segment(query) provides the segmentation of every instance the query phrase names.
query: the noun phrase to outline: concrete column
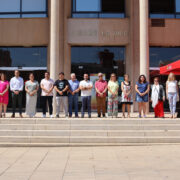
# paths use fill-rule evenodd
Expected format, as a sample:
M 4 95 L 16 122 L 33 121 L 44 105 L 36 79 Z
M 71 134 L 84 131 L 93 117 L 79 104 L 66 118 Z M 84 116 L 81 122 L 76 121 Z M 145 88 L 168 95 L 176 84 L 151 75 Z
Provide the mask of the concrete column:
M 59 61 L 59 46 L 60 48 L 59 35 L 60 28 L 59 21 L 59 0 L 51 0 L 51 5 L 50 22 L 50 74 L 51 78 L 55 80 L 57 77 Z
M 148 0 L 139 0 L 139 9 L 140 33 L 140 74 L 144 74 L 147 78 L 148 82 L 149 80 L 149 42 L 148 19 L 149 19 L 148 16 L 149 11 L 148 10 Z M 147 105 L 147 114 L 149 111 L 149 102 Z
M 146 75 L 147 79 L 149 76 L 149 41 L 148 24 L 148 0 L 139 0 L 139 8 L 140 28 L 140 74 L 142 74 Z
M 71 0 L 65 0 L 64 5 L 64 64 L 65 78 L 68 79 L 70 78 L 71 68 L 71 46 L 72 45 L 68 44 L 68 18 L 71 18 Z
M 56 80 L 58 77 L 59 72 L 63 71 L 64 69 L 64 27 L 64 15 L 63 11 L 64 7 L 64 0 L 51 0 L 50 3 L 50 75 L 53 80 Z M 54 115 L 56 112 L 56 107 L 55 98 L 56 94 L 54 89 L 53 110 Z

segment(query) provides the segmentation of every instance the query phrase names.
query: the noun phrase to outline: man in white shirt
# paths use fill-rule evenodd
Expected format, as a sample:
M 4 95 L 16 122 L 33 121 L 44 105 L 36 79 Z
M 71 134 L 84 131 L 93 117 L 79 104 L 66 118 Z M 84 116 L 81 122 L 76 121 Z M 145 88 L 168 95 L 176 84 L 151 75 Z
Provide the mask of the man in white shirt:
M 88 117 L 91 118 L 91 97 L 93 85 L 93 83 L 87 79 L 89 78 L 88 75 L 89 74 L 84 74 L 84 80 L 80 82 L 80 83 L 79 87 L 80 86 L 82 101 L 82 113 L 81 117 L 84 118 L 84 113 L 87 105 L 88 111 Z
M 24 83 L 23 78 L 22 78 L 18 75 L 20 74 L 18 70 L 16 70 L 14 74 L 16 75 L 12 78 L 11 77 L 10 84 L 10 89 L 12 93 L 12 101 L 13 113 L 11 117 L 13 118 L 15 117 L 16 107 L 17 101 L 18 103 L 19 109 L 19 113 L 21 118 L 23 117 L 22 114 L 22 92 L 24 87 Z
M 41 86 L 42 91 L 41 96 L 41 100 L 43 112 L 43 118 L 47 117 L 46 116 L 47 103 L 48 101 L 49 110 L 49 114 L 51 118 L 53 117 L 52 112 L 53 114 L 53 109 L 52 105 L 53 95 L 54 82 L 51 78 L 50 80 L 50 74 L 49 72 L 45 72 L 45 78 L 41 80 L 40 86 Z

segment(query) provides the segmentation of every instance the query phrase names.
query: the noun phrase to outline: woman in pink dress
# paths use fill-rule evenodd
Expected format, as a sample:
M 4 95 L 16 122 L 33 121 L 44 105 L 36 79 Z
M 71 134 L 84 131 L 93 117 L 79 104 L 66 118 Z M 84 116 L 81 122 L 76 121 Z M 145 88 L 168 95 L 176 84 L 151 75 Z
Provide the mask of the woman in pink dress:
M 5 117 L 6 115 L 7 106 L 9 101 L 9 91 L 8 93 L 9 87 L 9 83 L 6 79 L 6 77 L 4 73 L 1 73 L 0 78 L 0 117 Z M 2 110 L 4 109 L 4 114 L 2 114 Z

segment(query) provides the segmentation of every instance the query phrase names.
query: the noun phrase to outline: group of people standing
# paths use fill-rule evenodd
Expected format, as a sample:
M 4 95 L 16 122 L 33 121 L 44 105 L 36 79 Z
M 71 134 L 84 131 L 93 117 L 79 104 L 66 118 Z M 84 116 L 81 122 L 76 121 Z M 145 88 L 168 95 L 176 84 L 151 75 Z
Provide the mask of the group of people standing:
M 44 79 L 41 80 L 40 84 L 36 81 L 33 73 L 29 73 L 29 80 L 24 83 L 23 77 L 22 79 L 18 70 L 16 70 L 14 74 L 15 76 L 8 82 L 4 73 L 1 73 L 0 78 L 0 117 L 5 117 L 8 103 L 9 101 L 9 86 L 12 97 L 12 106 L 13 112 L 11 117 L 15 118 L 16 106 L 18 102 L 20 118 L 22 116 L 22 100 L 23 96 L 22 93 L 25 85 L 26 97 L 26 114 L 30 117 L 35 117 L 36 112 L 37 98 L 39 87 L 41 88 L 41 100 L 43 116 L 45 119 L 47 110 L 47 105 L 48 103 L 49 115 L 52 119 L 53 115 L 53 89 L 56 93 L 56 117 L 59 118 L 60 113 L 64 108 L 65 117 L 72 117 L 73 108 L 74 106 L 75 118 L 79 117 L 78 112 L 78 103 L 79 93 L 81 90 L 81 99 L 82 103 L 81 114 L 81 118 L 84 118 L 85 112 L 87 108 L 89 118 L 91 118 L 91 99 L 93 86 L 93 82 L 90 81 L 88 74 L 84 74 L 84 80 L 79 82 L 76 78 L 76 76 L 73 72 L 69 81 L 64 78 L 64 72 L 59 73 L 59 78 L 55 82 L 50 77 L 49 72 L 45 72 Z M 133 97 L 132 84 L 127 74 L 124 75 L 124 79 L 119 86 L 117 79 L 116 74 L 112 73 L 109 82 L 103 79 L 103 73 L 98 73 L 98 79 L 95 83 L 95 87 L 97 104 L 97 111 L 98 117 L 106 117 L 106 98 L 108 99 L 107 106 L 107 115 L 110 117 L 118 117 L 118 106 L 119 100 L 122 104 L 122 115 L 125 119 L 125 111 L 127 107 L 127 117 L 130 117 L 131 104 L 133 103 Z M 163 101 L 165 101 L 165 93 L 168 100 L 171 114 L 171 118 L 175 118 L 176 107 L 176 103 L 178 100 L 178 85 L 174 74 L 170 72 L 166 85 L 166 94 L 162 85 L 159 84 L 159 77 L 154 77 L 154 84 L 150 86 L 146 79 L 145 75 L 140 75 L 135 85 L 136 97 L 136 102 L 138 102 L 139 112 L 139 118 L 146 117 L 146 105 L 149 101 L 149 96 L 155 113 L 155 117 L 164 117 Z M 119 88 L 121 91 L 121 101 L 118 95 L 119 93 Z

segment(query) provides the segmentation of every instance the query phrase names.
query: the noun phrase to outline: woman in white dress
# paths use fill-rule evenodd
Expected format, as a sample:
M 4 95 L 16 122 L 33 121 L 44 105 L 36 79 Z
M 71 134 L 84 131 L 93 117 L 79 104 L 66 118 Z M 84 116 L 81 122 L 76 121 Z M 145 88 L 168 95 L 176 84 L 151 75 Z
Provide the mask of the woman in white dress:
M 30 117 L 34 117 L 36 113 L 37 96 L 37 92 L 39 88 L 39 84 L 38 82 L 34 80 L 34 74 L 32 73 L 30 73 L 29 78 L 29 82 L 28 80 L 25 84 L 26 98 L 26 114 Z
M 122 99 L 121 101 L 122 105 L 123 118 L 125 118 L 125 107 L 127 107 L 128 114 L 128 118 L 130 118 L 130 112 L 131 104 L 133 103 L 132 92 L 132 86 L 130 81 L 129 80 L 129 76 L 130 75 L 126 74 L 124 76 L 124 81 L 122 82 L 121 83 L 122 97 L 121 95 Z

